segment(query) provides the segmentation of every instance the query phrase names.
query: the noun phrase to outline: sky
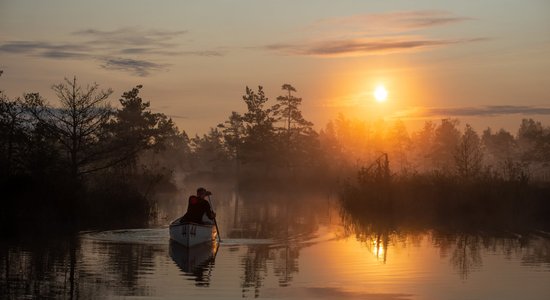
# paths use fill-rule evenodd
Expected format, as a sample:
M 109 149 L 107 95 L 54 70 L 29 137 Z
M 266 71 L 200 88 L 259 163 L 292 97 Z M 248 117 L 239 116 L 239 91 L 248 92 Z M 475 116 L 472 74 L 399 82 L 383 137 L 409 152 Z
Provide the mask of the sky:
M 516 130 L 522 118 L 532 118 L 550 126 L 550 0 L 424 1 L 404 1 L 345 0 L 341 1 L 285 0 L 152 1 L 138 0 L 94 1 L 56 0 L 46 1 L 0 0 L 0 69 L 4 71 L 0 81 L 0 89 L 10 97 L 16 97 L 28 92 L 39 92 L 55 106 L 56 98 L 51 86 L 75 75 L 83 86 L 96 82 L 104 89 L 112 88 L 114 92 L 110 99 L 115 106 L 123 92 L 142 84 L 141 97 L 151 103 L 152 110 L 172 117 L 178 127 L 191 135 L 204 133 L 227 119 L 232 111 L 243 112 L 247 109 L 242 99 L 246 87 L 262 86 L 272 105 L 282 92 L 281 85 L 288 83 L 297 89 L 295 96 L 302 98 L 302 114 L 320 129 L 340 114 L 355 120 L 403 120 L 413 130 L 427 120 L 459 118 L 462 125 L 469 123 L 479 130 L 489 127 Z M 388 91 L 388 99 L 381 103 L 374 100 L 373 91 L 381 84 Z

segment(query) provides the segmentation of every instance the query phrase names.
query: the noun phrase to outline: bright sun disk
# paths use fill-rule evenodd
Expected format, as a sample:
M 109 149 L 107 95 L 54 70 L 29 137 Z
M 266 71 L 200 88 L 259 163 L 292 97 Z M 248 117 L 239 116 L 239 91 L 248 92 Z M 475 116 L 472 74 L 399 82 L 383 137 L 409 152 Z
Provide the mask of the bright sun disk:
M 374 96 L 377 102 L 382 102 L 386 101 L 388 94 L 388 93 L 384 86 L 382 85 L 378 85 L 380 86 L 377 86 L 374 92 Z

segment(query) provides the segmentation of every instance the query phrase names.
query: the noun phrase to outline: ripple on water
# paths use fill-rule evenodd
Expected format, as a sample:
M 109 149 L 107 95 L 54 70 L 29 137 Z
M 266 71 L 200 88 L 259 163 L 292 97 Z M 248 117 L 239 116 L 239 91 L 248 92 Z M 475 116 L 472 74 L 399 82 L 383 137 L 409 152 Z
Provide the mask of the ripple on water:
M 96 231 L 85 232 L 81 233 L 81 238 L 85 240 L 89 240 L 98 242 L 117 243 L 143 244 L 158 245 L 165 245 L 169 240 L 169 231 L 165 228 L 154 228 L 152 229 L 124 229 L 118 230 Z M 234 246 L 235 245 L 267 245 L 275 243 L 273 239 L 249 239 L 245 238 L 239 239 L 235 239 L 223 238 L 220 245 Z
M 143 244 L 158 245 L 166 244 L 169 239 L 169 233 L 167 228 L 153 228 L 151 229 L 125 229 L 117 230 L 99 231 L 85 232 L 81 234 L 81 238 L 100 242 L 121 243 Z
M 273 244 L 275 240 L 269 239 L 250 239 L 246 238 L 238 239 L 232 238 L 234 239 L 222 239 L 221 245 L 233 246 L 238 245 L 266 245 Z
M 81 233 L 81 238 L 84 240 L 88 240 L 96 242 L 117 243 L 142 244 L 157 245 L 165 245 L 169 240 L 169 232 L 167 228 L 152 228 L 144 229 L 125 229 L 101 231 L 90 231 Z M 269 239 L 247 238 L 222 238 L 220 245 L 224 246 L 253 245 L 276 245 L 280 244 L 285 245 L 289 243 L 293 244 L 310 243 L 316 243 L 327 239 L 315 235 L 292 235 L 284 239 Z

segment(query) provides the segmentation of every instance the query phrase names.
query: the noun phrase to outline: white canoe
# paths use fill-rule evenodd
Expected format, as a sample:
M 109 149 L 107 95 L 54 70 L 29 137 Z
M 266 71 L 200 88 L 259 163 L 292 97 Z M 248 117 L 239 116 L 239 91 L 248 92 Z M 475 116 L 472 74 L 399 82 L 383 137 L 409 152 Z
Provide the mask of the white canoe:
M 204 224 L 190 223 L 188 222 L 180 223 L 180 217 L 171 223 L 169 227 L 170 233 L 170 239 L 186 247 L 192 247 L 200 244 L 207 243 L 215 241 L 217 236 L 217 232 L 214 225 Z

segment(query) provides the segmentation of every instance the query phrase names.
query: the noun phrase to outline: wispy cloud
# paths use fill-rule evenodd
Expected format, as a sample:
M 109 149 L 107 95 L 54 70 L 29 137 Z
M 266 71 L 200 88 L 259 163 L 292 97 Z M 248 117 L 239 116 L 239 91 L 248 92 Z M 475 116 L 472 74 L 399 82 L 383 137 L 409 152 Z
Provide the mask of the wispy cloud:
M 187 31 L 171 31 L 149 30 L 139 30 L 135 28 L 122 28 L 117 30 L 105 31 L 90 29 L 72 32 L 73 36 L 83 39 L 83 43 L 92 47 L 97 50 L 101 49 L 105 51 L 109 51 L 117 55 L 143 55 L 145 54 L 163 56 L 174 56 L 183 54 L 183 51 L 171 50 L 180 48 L 181 44 L 177 42 L 177 39 L 187 34 Z
M 225 54 L 219 51 L 184 51 L 179 53 L 182 55 L 200 56 L 209 57 L 213 57 L 222 56 Z
M 131 59 L 125 58 L 105 58 L 102 67 L 106 69 L 116 70 L 120 70 L 124 71 L 140 76 L 147 76 L 152 71 L 165 69 L 166 65 L 158 64 L 153 62 L 142 60 Z
M 110 31 L 104 31 L 93 29 L 82 30 L 73 32 L 72 35 L 87 39 L 89 44 L 100 45 L 125 47 L 128 46 L 145 46 L 143 45 L 161 47 L 174 46 L 175 44 L 171 41 L 187 33 L 185 30 L 177 31 L 144 30 L 129 27 L 130 28 L 122 28 Z
M 442 117 L 489 117 L 509 115 L 550 115 L 550 107 L 532 106 L 497 105 L 495 106 L 463 107 L 459 107 L 437 108 L 433 107 L 429 108 L 422 107 L 418 107 L 396 113 L 393 117 L 415 119 Z
M 50 51 L 43 51 L 40 55 L 41 57 L 55 59 L 75 59 L 79 58 L 79 59 L 88 57 L 88 55 L 84 53 L 74 52 L 62 51 L 52 50 Z
M 123 71 L 139 76 L 149 76 L 152 72 L 167 69 L 170 64 L 164 63 L 165 59 L 177 56 L 201 56 L 206 57 L 221 56 L 225 53 L 211 50 L 182 50 L 183 44 L 177 39 L 188 33 L 184 30 L 178 31 L 144 30 L 133 28 L 122 28 L 110 31 L 91 29 L 76 31 L 71 33 L 71 42 L 59 43 L 40 41 L 6 41 L 0 45 L 0 53 L 21 54 L 52 59 L 84 59 L 96 61 L 101 68 Z
M 413 35 L 409 32 L 432 27 L 472 20 L 471 18 L 456 16 L 446 11 L 409 11 L 374 14 L 364 14 L 320 20 L 307 27 L 307 33 L 308 37 L 297 42 L 286 42 L 267 45 L 264 49 L 278 52 L 287 55 L 297 55 L 331 57 L 363 56 L 417 51 L 458 44 L 487 40 L 487 38 L 431 38 L 417 33 Z
M 340 56 L 357 56 L 394 53 L 399 52 L 406 52 L 415 51 L 455 44 L 474 42 L 485 40 L 480 38 L 472 39 L 441 40 L 417 39 L 406 37 L 396 37 L 398 38 L 362 39 L 356 39 L 328 41 L 306 44 L 275 44 L 266 46 L 267 49 L 278 51 L 285 54 L 296 55 L 329 56 L 329 57 Z
M 550 107 L 522 106 L 514 106 L 508 105 L 506 106 L 490 106 L 476 107 L 442 108 L 431 108 L 426 110 L 426 114 L 431 115 L 438 115 L 461 116 L 494 116 L 516 114 L 539 115 L 550 115 Z
M 90 48 L 84 45 L 74 44 L 53 44 L 48 42 L 38 41 L 10 41 L 0 45 L 0 52 L 11 53 L 29 53 L 34 54 L 38 52 L 57 52 L 76 53 L 90 50 L 88 49 Z
M 433 27 L 473 20 L 472 18 L 458 16 L 446 11 L 423 10 L 419 11 L 411 11 L 393 12 L 373 14 L 361 14 L 349 16 L 324 19 L 317 21 L 309 27 L 313 30 L 330 31 L 332 27 L 336 30 L 344 30 L 348 33 L 364 35 L 380 35 L 398 32 L 406 32 Z

